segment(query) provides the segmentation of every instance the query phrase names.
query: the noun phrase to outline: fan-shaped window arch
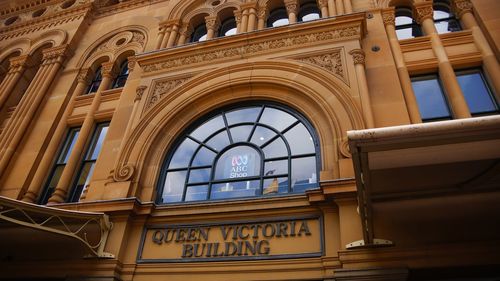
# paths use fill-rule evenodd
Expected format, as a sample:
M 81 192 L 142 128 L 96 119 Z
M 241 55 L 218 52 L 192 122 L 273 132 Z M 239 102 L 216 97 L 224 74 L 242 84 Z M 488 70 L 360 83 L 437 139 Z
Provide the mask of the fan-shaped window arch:
M 399 6 L 401 7 L 396 7 L 395 12 L 395 23 L 396 33 L 399 40 L 411 38 L 418 37 L 423 35 L 422 30 L 419 24 L 413 19 L 412 11 L 410 7 Z
M 301 115 L 294 111 L 275 104 L 268 103 L 233 107 L 215 112 L 208 119 L 189 128 L 182 136 L 166 160 L 158 188 L 158 203 L 167 203 L 263 196 L 275 194 L 297 193 L 318 186 L 317 179 L 319 164 L 318 142 L 313 128 Z
M 119 88 L 123 87 L 125 84 L 127 80 L 129 74 L 128 61 L 129 60 L 124 60 L 120 66 L 120 70 L 118 74 L 114 80 L 112 85 L 112 89 Z
M 448 1 L 434 1 L 433 10 L 433 14 L 434 24 L 438 33 L 440 34 L 458 31 L 462 30 L 461 29 L 460 24 L 452 12 Z

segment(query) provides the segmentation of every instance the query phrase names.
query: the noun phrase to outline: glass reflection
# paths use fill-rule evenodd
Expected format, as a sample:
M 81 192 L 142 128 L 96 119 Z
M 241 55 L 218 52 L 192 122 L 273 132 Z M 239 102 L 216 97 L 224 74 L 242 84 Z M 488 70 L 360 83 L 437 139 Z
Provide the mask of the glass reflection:
M 273 137 L 277 134 L 271 130 L 261 126 L 257 126 L 254 132 L 250 142 L 251 142 L 259 146 L 260 146 L 271 139 Z
M 436 119 L 446 119 L 451 118 L 443 92 L 439 83 L 436 76 L 430 76 L 417 79 L 412 81 L 412 85 L 419 108 L 420 113 L 423 120 Z
M 309 132 L 303 124 L 298 124 L 285 134 L 285 137 L 287 140 L 291 149 L 292 155 L 302 154 L 313 153 L 315 152 L 315 148 L 311 134 Z
M 184 187 L 186 176 L 186 171 L 180 171 L 176 172 L 168 172 L 166 178 L 163 190 L 162 198 L 163 202 L 167 203 L 176 202 L 180 202 L 182 199 L 182 195 Z
M 265 163 L 264 176 L 279 175 L 284 174 L 288 174 L 288 160 L 280 160 L 276 161 L 266 161 Z
M 208 189 L 208 185 L 200 185 L 198 186 L 188 186 L 186 192 L 185 201 L 195 201 L 206 200 L 207 198 Z
M 223 154 L 221 156 L 217 161 L 214 179 L 229 179 L 242 178 L 256 176 L 260 176 L 261 159 L 260 155 L 255 149 L 248 146 L 238 146 L 227 151 Z
M 206 122 L 193 131 L 191 134 L 192 137 L 200 141 L 203 141 L 210 135 L 222 128 L 225 127 L 224 122 L 221 116 L 218 116 Z
M 285 143 L 282 138 L 277 138 L 268 145 L 266 145 L 263 149 L 266 159 L 271 158 L 281 157 L 288 156 L 288 151 L 286 147 Z
M 302 158 L 292 159 L 292 184 L 293 192 L 300 192 L 317 186 L 317 178 L 315 166 L 316 166 L 316 157 L 308 157 Z
M 210 179 L 211 168 L 208 168 L 204 169 L 194 169 L 190 170 L 189 181 L 187 182 L 192 183 L 208 182 Z
M 282 177 L 280 178 L 276 178 L 266 179 L 264 180 L 263 189 L 263 195 L 268 195 L 282 193 L 288 193 L 288 178 L 286 177 Z
M 215 149 L 216 150 L 220 151 L 221 150 L 225 147 L 230 144 L 229 138 L 227 132 L 228 131 L 223 131 L 211 138 L 210 139 L 207 143 L 208 146 Z
M 198 146 L 198 144 L 190 139 L 186 138 L 178 148 L 170 161 L 169 169 L 187 167 L 191 158 L 195 151 Z
M 266 124 L 276 129 L 281 132 L 282 131 L 294 123 L 297 119 L 288 113 L 283 111 L 272 108 L 266 107 L 259 121 L 261 123 Z
M 252 181 L 245 181 L 225 183 L 217 184 L 213 184 L 210 196 L 211 199 L 222 199 L 244 197 L 252 197 L 260 194 L 260 180 L 256 180 Z
M 202 147 L 197 153 L 193 160 L 192 165 L 193 166 L 201 166 L 212 165 L 214 159 L 216 155 L 214 152 L 204 147 Z
M 456 76 L 461 88 L 470 110 L 472 114 L 478 114 L 483 113 L 494 112 L 498 110 L 498 108 L 494 99 L 491 94 L 487 84 L 480 72 L 474 71 L 476 72 L 470 72 L 460 73 Z
M 232 138 L 234 142 L 246 142 L 253 127 L 254 126 L 248 125 L 242 125 L 244 126 L 239 126 L 231 128 L 230 130 Z
M 230 125 L 236 124 L 238 123 L 251 122 L 251 123 L 255 122 L 262 108 L 258 107 L 250 107 L 252 108 L 247 108 L 235 110 L 228 112 L 225 115 L 229 126 Z

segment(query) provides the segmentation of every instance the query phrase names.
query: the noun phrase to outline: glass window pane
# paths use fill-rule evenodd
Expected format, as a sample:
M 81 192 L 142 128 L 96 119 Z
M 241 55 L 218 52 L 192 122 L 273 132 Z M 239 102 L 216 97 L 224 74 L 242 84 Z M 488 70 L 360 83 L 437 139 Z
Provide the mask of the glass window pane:
M 214 159 L 216 155 L 214 152 L 204 147 L 202 147 L 197 153 L 194 159 L 193 160 L 192 166 L 201 166 L 212 165 Z
M 441 22 L 437 22 L 434 24 L 438 34 L 442 34 L 451 32 L 451 30 L 449 28 L 449 23 L 446 21 L 439 21 Z
M 71 198 L 69 198 L 71 203 L 72 202 L 78 202 L 82 193 L 84 189 L 87 189 L 90 182 L 92 176 L 95 163 L 94 161 L 90 162 L 85 162 L 81 170 L 80 171 L 79 177 L 76 183 L 76 185 L 73 189 L 73 192 Z
M 260 176 L 261 159 L 260 155 L 255 149 L 248 146 L 238 146 L 227 151 L 222 154 L 218 161 L 216 166 L 215 175 L 214 179 L 228 179 L 249 177 L 254 176 Z
M 79 128 L 77 129 L 72 129 L 69 133 L 62 150 L 57 161 L 58 164 L 67 163 L 69 157 L 75 144 L 79 134 Z
M 433 19 L 436 20 L 448 18 L 451 16 L 450 13 L 440 10 L 436 10 L 436 8 L 433 12 Z
M 289 19 L 287 18 L 281 18 L 283 19 L 279 19 L 273 22 L 272 23 L 272 27 L 276 27 L 283 26 L 289 24 Z
M 320 14 L 318 13 L 310 13 L 308 14 L 307 14 L 301 17 L 301 21 L 306 22 L 306 21 L 310 21 L 318 19 L 320 19 Z
M 253 134 L 250 142 L 251 142 L 257 145 L 258 146 L 260 146 L 271 139 L 273 137 L 277 134 L 271 130 L 261 126 L 257 126 Z
M 413 23 L 413 19 L 411 17 L 407 16 L 399 16 L 395 18 L 395 26 L 398 26 L 407 24 L 411 24 Z
M 246 122 L 255 122 L 261 110 L 261 107 L 250 107 L 252 108 L 248 108 L 240 109 L 225 113 L 226 117 L 229 126 L 230 125 Z
M 437 78 L 431 78 L 433 79 L 420 80 L 416 80 L 412 81 L 412 84 L 419 108 L 420 113 L 423 120 L 429 119 L 442 118 L 450 118 L 450 113 L 448 109 L 447 104 Z
M 465 98 L 468 104 L 470 110 L 472 114 L 496 111 L 497 109 L 496 103 L 493 99 L 480 73 L 476 72 L 472 73 L 461 74 L 457 75 L 457 79 L 460 85 Z
M 196 149 L 199 145 L 195 142 L 190 139 L 186 138 L 182 143 L 177 149 L 171 160 L 168 168 L 170 169 L 177 168 L 183 168 L 188 166 L 191 159 Z
M 224 127 L 225 127 L 224 122 L 221 115 L 218 116 L 206 122 L 193 131 L 190 135 L 196 139 L 200 141 L 205 141 L 205 139 L 216 131 Z
M 253 197 L 260 194 L 260 180 L 255 180 L 251 181 L 246 181 L 226 183 L 215 184 L 212 186 L 210 198 L 213 199 L 222 199 L 244 197 Z
M 266 161 L 265 163 L 264 176 L 287 174 L 288 174 L 288 160 L 281 160 L 277 161 Z
M 288 193 L 288 177 L 283 177 L 279 178 L 264 179 L 263 190 L 263 195 L 273 194 L 282 193 Z
M 64 169 L 65 165 L 57 165 L 54 169 L 49 180 L 42 193 L 39 199 L 38 203 L 41 204 L 46 204 L 54 191 L 61 176 Z
M 413 34 L 413 28 L 409 27 L 410 28 L 398 29 L 397 28 L 396 32 L 398 40 L 408 39 L 410 38 L 414 38 L 415 36 Z
M 254 126 L 248 125 L 242 125 L 244 126 L 239 126 L 231 128 L 230 130 L 233 141 L 234 142 L 247 142 L 249 135 L 253 127 Z
M 168 172 L 166 178 L 163 189 L 162 199 L 164 203 L 176 202 L 180 202 L 182 199 L 182 195 L 184 188 L 186 176 L 187 171 L 178 171 L 176 172 Z
M 285 129 L 294 123 L 297 119 L 288 113 L 278 109 L 266 107 L 259 121 L 259 123 L 267 124 L 268 125 L 276 129 L 281 132 L 281 131 Z
M 208 169 L 194 169 L 190 170 L 189 183 L 208 182 L 210 179 L 211 168 L 206 168 Z
M 208 185 L 200 185 L 198 186 L 189 186 L 187 187 L 185 201 L 196 201 L 205 200 L 207 199 L 208 189 Z
M 98 127 L 98 128 L 96 140 L 91 146 L 90 153 L 86 154 L 91 156 L 86 158 L 88 159 L 86 160 L 96 160 L 99 154 L 106 135 L 108 130 L 108 125 L 104 125 L 106 126 Z
M 293 155 L 311 153 L 315 153 L 315 148 L 312 137 L 309 132 L 303 124 L 298 124 L 289 131 L 284 135 L 289 144 L 292 154 Z
M 270 158 L 283 157 L 288 156 L 288 151 L 286 147 L 285 143 L 281 137 L 276 139 L 268 145 L 266 145 L 263 149 L 264 154 L 266 159 Z
M 229 138 L 227 132 L 228 131 L 223 131 L 211 138 L 210 139 L 207 143 L 207 145 L 219 151 L 220 151 L 224 148 L 230 144 Z
M 294 192 L 304 191 L 304 190 L 317 187 L 316 162 L 316 157 L 307 157 L 303 158 L 292 159 L 292 188 Z

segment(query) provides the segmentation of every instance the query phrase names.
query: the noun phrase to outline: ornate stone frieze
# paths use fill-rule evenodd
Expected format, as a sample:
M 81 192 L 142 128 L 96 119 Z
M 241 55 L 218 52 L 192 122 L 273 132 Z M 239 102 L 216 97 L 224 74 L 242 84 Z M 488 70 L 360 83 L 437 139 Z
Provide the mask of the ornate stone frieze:
M 174 79 L 157 82 L 154 84 L 152 93 L 151 94 L 148 98 L 146 102 L 145 109 L 146 110 L 152 107 L 166 95 L 185 82 L 191 78 L 192 77 L 184 77 L 182 78 Z
M 334 27 L 327 31 L 297 35 L 291 35 L 287 34 L 278 39 L 272 39 L 249 44 L 243 46 L 214 49 L 208 49 L 204 51 L 196 52 L 196 54 L 188 53 L 182 56 L 174 57 L 161 62 L 145 63 L 141 63 L 142 70 L 147 73 L 162 70 L 184 67 L 194 64 L 206 63 L 224 59 L 225 60 L 232 58 L 240 58 L 243 56 L 251 56 L 281 49 L 287 49 L 300 47 L 317 44 L 321 42 L 325 42 L 352 39 L 361 37 L 361 29 L 359 25 L 355 26 Z
M 141 85 L 136 88 L 136 96 L 134 100 L 134 102 L 136 101 L 140 101 L 142 98 L 147 87 L 148 86 Z
M 130 72 L 134 70 L 137 60 L 138 59 L 134 56 L 131 56 L 127 58 L 128 64 L 127 66 L 129 71 Z
M 470 0 L 454 0 L 453 3 L 453 8 L 455 15 L 459 18 L 461 18 L 463 14 L 468 12 L 472 12 L 473 8 L 473 6 Z
M 336 50 L 332 52 L 327 54 L 322 54 L 305 57 L 300 58 L 297 60 L 304 62 L 313 64 L 322 68 L 330 72 L 341 79 L 345 81 L 345 77 L 344 68 L 342 62 L 341 54 L 341 50 Z
M 354 49 L 349 52 L 349 53 L 353 58 L 354 64 L 365 64 L 365 54 L 363 50 L 361 49 Z
M 389 9 L 391 10 L 384 10 L 382 13 L 382 18 L 385 26 L 386 25 L 395 25 L 395 14 L 394 9 Z
M 433 10 L 432 3 L 422 3 L 424 4 L 415 5 L 414 10 L 414 17 L 419 24 L 423 22 L 426 19 L 433 19 Z
M 8 73 L 21 72 L 24 67 L 28 66 L 30 62 L 29 57 L 28 55 L 21 55 L 23 56 L 19 56 L 11 58 L 9 61 L 10 62 L 9 69 Z
M 214 16 L 208 16 L 204 18 L 206 19 L 205 20 L 207 29 L 216 30 L 218 29 L 220 25 L 220 21 L 219 21 L 218 17 Z
M 97 53 L 106 52 L 113 52 L 116 50 L 124 47 L 131 44 L 137 44 L 144 47 L 145 41 L 145 35 L 138 31 L 125 31 L 117 34 L 110 38 L 106 41 L 102 43 L 95 49 L 94 49 L 90 55 L 91 57 Z
M 90 68 L 85 68 L 81 69 L 77 76 L 77 81 L 80 83 L 90 84 L 92 79 L 91 78 L 91 73 Z
M 62 63 L 63 60 L 70 55 L 70 50 L 69 45 L 65 44 L 63 45 L 54 47 L 46 49 L 42 51 L 42 56 L 43 64 L 49 64 L 57 62 Z

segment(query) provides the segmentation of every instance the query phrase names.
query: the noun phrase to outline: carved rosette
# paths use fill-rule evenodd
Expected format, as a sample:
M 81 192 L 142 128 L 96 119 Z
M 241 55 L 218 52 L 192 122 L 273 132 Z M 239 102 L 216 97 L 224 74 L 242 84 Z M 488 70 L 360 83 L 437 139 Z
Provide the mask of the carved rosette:
M 299 60 L 303 62 L 310 63 L 318 66 L 332 73 L 340 78 L 345 81 L 344 69 L 342 63 L 341 55 L 340 50 L 336 50 L 335 52 L 300 58 Z
M 69 56 L 69 45 L 65 44 L 65 45 L 58 46 L 46 49 L 42 51 L 42 57 L 43 65 L 51 64 L 56 63 L 62 63 L 67 56 Z
M 22 71 L 23 69 L 29 65 L 29 56 L 27 55 L 21 55 L 23 56 L 19 56 L 11 58 L 9 61 L 10 62 L 9 69 L 8 73 L 13 73 Z
M 365 63 L 365 54 L 363 50 L 361 49 L 354 49 L 349 52 L 349 53 L 353 58 L 354 64 L 360 64 L 364 65 Z
M 135 167 L 131 164 L 126 164 L 119 167 L 119 168 L 114 170 L 113 176 L 113 180 L 116 182 L 120 182 L 129 181 L 133 176 L 135 171 Z
M 466 13 L 472 13 L 473 7 L 472 2 L 471 4 L 470 0 L 454 0 L 453 3 L 453 8 L 455 15 L 459 18 L 460 18 Z
M 385 26 L 386 25 L 395 25 L 395 13 L 394 9 L 389 9 L 391 10 L 384 10 L 382 13 L 382 18 Z
M 206 18 L 205 16 L 206 25 L 207 29 L 216 31 L 219 28 L 220 24 L 218 17 L 214 16 L 207 16 Z
M 140 101 L 147 87 L 148 86 L 141 85 L 136 88 L 136 98 L 135 96 L 134 102 L 139 101 Z
M 298 6 L 298 1 L 296 0 L 285 0 L 285 6 L 288 14 L 294 13 L 292 14 L 297 14 Z
M 422 3 L 424 4 L 416 5 L 415 4 L 414 11 L 414 17 L 417 22 L 417 23 L 421 24 L 424 20 L 429 19 L 433 20 L 433 10 L 432 3 Z

